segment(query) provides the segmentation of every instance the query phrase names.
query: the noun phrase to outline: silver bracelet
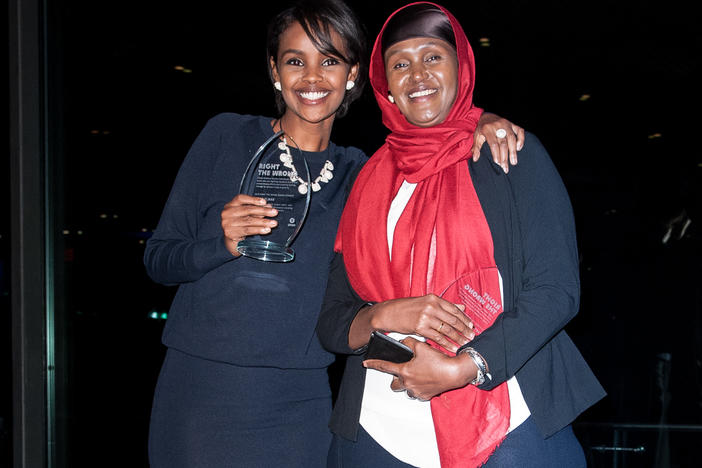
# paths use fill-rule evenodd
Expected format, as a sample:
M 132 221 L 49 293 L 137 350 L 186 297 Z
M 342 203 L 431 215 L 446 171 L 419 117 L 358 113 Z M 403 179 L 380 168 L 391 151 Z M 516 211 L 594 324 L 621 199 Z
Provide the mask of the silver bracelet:
M 460 349 L 458 354 L 468 354 L 471 358 L 475 364 L 477 368 L 477 374 L 474 380 L 473 379 L 469 384 L 478 386 L 483 384 L 487 380 L 492 380 L 492 377 L 489 372 L 489 369 L 485 360 L 476 350 L 470 347 L 465 347 L 467 348 Z

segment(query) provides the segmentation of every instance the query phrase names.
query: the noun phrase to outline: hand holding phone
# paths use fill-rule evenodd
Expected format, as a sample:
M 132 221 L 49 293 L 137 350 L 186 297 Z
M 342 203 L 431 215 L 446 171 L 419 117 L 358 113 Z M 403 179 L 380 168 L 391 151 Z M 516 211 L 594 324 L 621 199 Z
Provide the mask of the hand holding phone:
M 395 363 L 403 363 L 411 360 L 414 356 L 412 349 L 400 342 L 380 332 L 372 331 L 371 335 L 365 355 L 365 359 L 378 359 L 388 361 Z

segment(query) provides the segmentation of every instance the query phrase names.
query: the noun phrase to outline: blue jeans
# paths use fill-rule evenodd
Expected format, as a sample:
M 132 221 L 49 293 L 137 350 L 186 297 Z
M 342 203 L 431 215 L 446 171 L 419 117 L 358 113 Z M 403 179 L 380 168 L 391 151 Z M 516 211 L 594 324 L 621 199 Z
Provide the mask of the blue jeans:
M 586 468 L 586 462 L 583 450 L 569 425 L 547 439 L 543 439 L 533 420 L 529 418 L 510 433 L 485 464 L 482 468 L 505 468 L 509 467 L 530 468 Z M 330 448 L 327 468 L 407 468 L 411 466 L 396 459 L 372 439 L 363 428 L 359 427 L 357 442 L 350 441 L 335 435 Z

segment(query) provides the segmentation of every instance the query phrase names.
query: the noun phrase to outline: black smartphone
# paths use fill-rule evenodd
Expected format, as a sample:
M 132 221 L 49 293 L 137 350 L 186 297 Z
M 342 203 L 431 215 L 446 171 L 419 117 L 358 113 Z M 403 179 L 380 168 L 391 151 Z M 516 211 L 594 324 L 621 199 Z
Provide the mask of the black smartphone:
M 365 355 L 365 359 L 379 359 L 396 363 L 403 363 L 411 360 L 414 355 L 412 350 L 404 344 L 380 332 L 374 331 L 371 335 Z

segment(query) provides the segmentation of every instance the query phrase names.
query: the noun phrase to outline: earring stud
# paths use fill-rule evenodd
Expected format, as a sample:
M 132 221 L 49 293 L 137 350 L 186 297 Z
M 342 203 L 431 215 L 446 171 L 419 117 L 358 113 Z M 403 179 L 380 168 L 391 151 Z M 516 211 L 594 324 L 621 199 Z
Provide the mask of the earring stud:
M 346 84 L 346 89 L 347 91 L 352 89 L 355 85 L 355 82 L 351 80 L 348 80 Z
M 282 87 L 280 82 L 279 81 L 275 81 L 273 85 L 274 85 L 274 88 L 278 91 L 282 91 Z
M 388 98 L 389 101 L 394 104 L 395 101 L 392 95 L 389 95 Z

